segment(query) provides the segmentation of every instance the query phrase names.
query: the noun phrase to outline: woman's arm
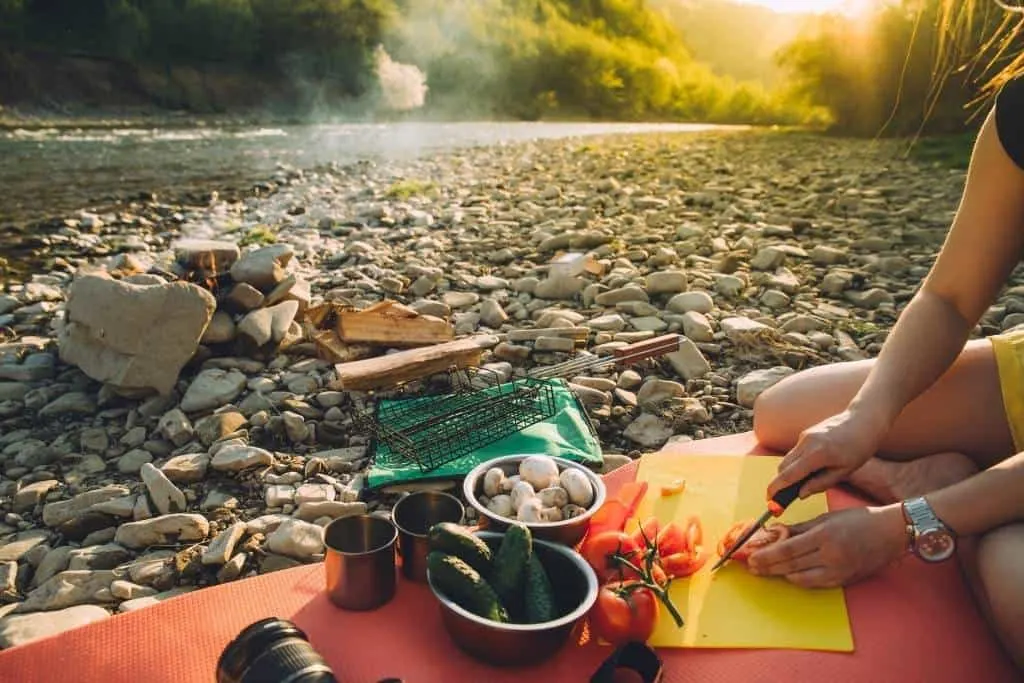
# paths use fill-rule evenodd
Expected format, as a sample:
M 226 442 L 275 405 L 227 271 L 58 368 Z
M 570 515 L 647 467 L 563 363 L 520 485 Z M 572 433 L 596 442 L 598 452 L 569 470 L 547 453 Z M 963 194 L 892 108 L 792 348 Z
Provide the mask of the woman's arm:
M 968 479 L 930 494 L 926 496 L 936 515 L 959 535 L 967 536 L 979 534 L 1012 522 L 1024 520 L 1024 452 L 1018 454 Z
M 926 390 L 947 370 L 961 351 L 971 331 L 994 299 L 1019 261 L 1024 247 L 1024 172 L 1010 159 L 999 140 L 991 114 L 983 126 L 975 146 L 962 200 L 946 242 L 922 287 L 905 309 L 892 330 L 869 376 L 848 407 L 855 414 L 863 414 L 870 423 L 889 427 L 907 404 Z
M 994 112 L 987 117 L 975 145 L 963 195 L 946 242 L 922 287 L 899 317 L 869 375 L 844 412 L 806 430 L 794 448 L 781 461 L 778 475 L 767 488 L 769 497 L 817 470 L 823 471 L 802 489 L 802 497 L 828 489 L 869 459 L 904 407 L 931 386 L 952 364 L 965 345 L 968 336 L 1008 278 L 1024 251 L 1024 171 L 1013 162 L 1000 141 Z

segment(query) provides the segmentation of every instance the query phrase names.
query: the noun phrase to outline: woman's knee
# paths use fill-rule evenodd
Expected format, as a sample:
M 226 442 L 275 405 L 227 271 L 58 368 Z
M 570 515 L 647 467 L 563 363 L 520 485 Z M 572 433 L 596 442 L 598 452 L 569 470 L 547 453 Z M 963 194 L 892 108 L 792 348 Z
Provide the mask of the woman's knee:
M 997 528 L 984 535 L 978 540 L 976 552 L 977 574 L 987 606 L 987 611 L 1002 642 L 1019 666 L 1024 667 L 1024 584 L 1020 580 L 1020 567 L 1024 565 L 1024 523 L 1016 523 Z
M 787 450 L 795 444 L 802 431 L 814 424 L 843 410 L 861 385 L 869 369 L 853 363 L 841 363 L 831 365 L 819 366 L 790 375 L 767 389 L 758 396 L 753 406 L 754 420 L 753 430 L 760 444 L 775 450 Z

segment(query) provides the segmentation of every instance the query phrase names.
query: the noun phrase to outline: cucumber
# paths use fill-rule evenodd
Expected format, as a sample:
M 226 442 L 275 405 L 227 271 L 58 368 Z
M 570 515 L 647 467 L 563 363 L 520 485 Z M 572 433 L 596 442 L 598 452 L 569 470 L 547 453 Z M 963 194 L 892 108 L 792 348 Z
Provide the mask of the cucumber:
M 525 616 L 527 623 L 537 624 L 555 620 L 558 616 L 557 609 L 555 604 L 553 587 L 545 570 L 537 555 L 532 553 L 527 565 L 525 579 Z
M 490 580 L 491 584 L 504 605 L 516 616 L 520 615 L 524 596 L 526 568 L 532 553 L 532 535 L 528 528 L 521 523 L 514 523 L 509 526 L 495 555 Z
M 453 555 L 463 560 L 484 577 L 488 577 L 492 567 L 492 552 L 489 546 L 481 539 L 470 532 L 467 528 L 454 523 L 444 522 L 433 525 L 428 532 L 428 542 L 429 550 Z
M 480 574 L 467 563 L 455 556 L 436 551 L 429 553 L 427 559 L 430 578 L 437 588 L 461 607 L 477 615 L 496 622 L 506 623 L 510 620 L 508 614 L 494 590 Z

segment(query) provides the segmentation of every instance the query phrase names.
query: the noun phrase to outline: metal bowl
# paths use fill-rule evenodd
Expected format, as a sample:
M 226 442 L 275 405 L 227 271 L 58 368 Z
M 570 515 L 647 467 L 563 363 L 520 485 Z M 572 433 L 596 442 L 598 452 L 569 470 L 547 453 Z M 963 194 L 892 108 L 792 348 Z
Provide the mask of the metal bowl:
M 593 501 L 585 513 L 571 519 L 557 522 L 535 523 L 523 523 L 528 527 L 535 538 L 570 546 L 574 546 L 582 540 L 589 526 L 589 520 L 606 499 L 607 490 L 602 478 L 583 465 L 566 459 L 553 457 L 560 472 L 570 468 L 578 470 L 584 474 L 591 483 L 595 494 Z M 522 455 L 512 455 L 498 458 L 482 463 L 468 473 L 464 480 L 463 487 L 464 497 L 486 522 L 486 528 L 501 531 L 505 530 L 513 520 L 496 515 L 479 502 L 479 498 L 483 493 L 484 474 L 493 466 L 504 470 L 507 476 L 518 474 L 520 462 L 530 456 Z
M 428 584 L 440 604 L 443 625 L 456 645 L 472 657 L 496 666 L 524 666 L 539 662 L 551 656 L 561 648 L 584 616 L 596 602 L 599 587 L 595 573 L 579 554 L 563 545 L 534 539 L 533 550 L 546 568 L 560 612 L 565 615 L 554 621 L 537 624 L 512 624 L 495 622 L 476 615 L 455 604 L 435 585 L 428 570 Z M 483 540 L 496 552 L 504 534 L 477 530 L 475 534 Z

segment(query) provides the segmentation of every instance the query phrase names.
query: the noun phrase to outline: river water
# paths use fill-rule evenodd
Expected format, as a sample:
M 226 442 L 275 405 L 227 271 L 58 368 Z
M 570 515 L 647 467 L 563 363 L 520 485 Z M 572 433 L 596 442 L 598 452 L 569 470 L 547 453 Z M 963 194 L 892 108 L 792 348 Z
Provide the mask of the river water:
M 333 162 L 343 164 L 359 161 L 403 158 L 472 146 L 506 144 L 531 140 L 631 133 L 699 132 L 725 127 L 699 124 L 665 124 L 494 122 L 464 123 L 406 123 L 315 125 L 233 128 L 210 127 L 0 130 L 0 227 L 11 227 L 66 214 L 82 208 L 109 203 L 144 192 L 157 193 L 207 190 L 265 179 L 281 164 L 302 168 Z

